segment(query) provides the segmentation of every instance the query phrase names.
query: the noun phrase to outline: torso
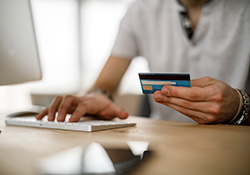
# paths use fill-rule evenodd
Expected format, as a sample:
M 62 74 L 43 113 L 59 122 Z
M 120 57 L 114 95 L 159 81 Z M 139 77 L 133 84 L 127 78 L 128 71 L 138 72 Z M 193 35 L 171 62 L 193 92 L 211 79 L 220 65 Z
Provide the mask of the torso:
M 128 18 L 124 21 L 130 23 L 129 29 L 136 38 L 135 43 L 136 49 L 135 56 L 144 56 L 148 61 L 151 72 L 189 72 L 192 78 L 199 78 L 205 76 L 209 76 L 225 82 L 235 88 L 244 89 L 249 93 L 250 91 L 250 78 L 249 74 L 250 60 L 250 10 L 248 0 L 242 0 L 242 4 L 233 0 L 215 0 L 203 7 L 198 15 L 199 21 L 196 14 L 190 16 L 194 16 L 193 21 L 198 20 L 194 25 L 195 31 L 192 40 L 188 39 L 180 23 L 180 19 L 179 12 L 183 7 L 174 0 L 145 0 L 135 3 L 129 13 Z M 174 111 L 156 103 L 152 99 L 153 112 L 152 116 L 156 118 L 163 118 L 177 120 L 190 120 L 186 117 L 182 117 Z M 116 54 L 123 54 L 116 52 L 116 47 L 124 48 L 124 53 L 129 52 L 129 48 L 121 44 L 121 41 L 114 48 L 113 52 Z M 126 40 L 129 37 L 125 37 L 121 40 Z M 124 32 L 119 35 L 126 35 Z M 118 33 L 117 41 L 120 38 Z

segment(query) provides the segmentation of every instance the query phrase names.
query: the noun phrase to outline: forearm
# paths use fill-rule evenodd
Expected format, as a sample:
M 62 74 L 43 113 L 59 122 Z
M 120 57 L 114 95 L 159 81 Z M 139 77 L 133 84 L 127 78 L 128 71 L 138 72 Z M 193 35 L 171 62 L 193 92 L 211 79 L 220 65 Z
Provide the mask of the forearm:
M 112 93 L 116 92 L 120 82 L 130 63 L 130 59 L 117 57 L 113 56 L 110 56 L 103 68 L 100 74 L 95 83 L 91 89 L 102 89 L 110 93 Z

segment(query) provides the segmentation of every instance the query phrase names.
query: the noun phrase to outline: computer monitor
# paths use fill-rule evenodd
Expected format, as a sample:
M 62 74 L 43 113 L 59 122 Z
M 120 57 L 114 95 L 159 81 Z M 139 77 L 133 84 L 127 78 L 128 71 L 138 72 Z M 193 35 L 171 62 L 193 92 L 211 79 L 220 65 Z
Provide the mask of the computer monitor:
M 36 40 L 31 8 L 31 4 L 29 0 L 0 0 L 0 85 L 6 85 L 26 82 L 29 81 L 40 80 L 42 77 L 41 68 L 40 64 L 37 44 Z

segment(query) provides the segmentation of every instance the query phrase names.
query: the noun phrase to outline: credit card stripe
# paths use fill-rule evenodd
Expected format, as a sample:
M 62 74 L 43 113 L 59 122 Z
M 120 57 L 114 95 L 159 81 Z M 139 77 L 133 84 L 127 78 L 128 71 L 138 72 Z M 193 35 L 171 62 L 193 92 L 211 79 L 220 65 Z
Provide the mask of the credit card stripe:
M 158 80 L 190 80 L 190 78 L 189 74 L 150 74 L 144 73 L 146 74 L 142 73 L 144 74 L 139 73 L 139 74 L 140 79 L 144 80 L 142 79 Z

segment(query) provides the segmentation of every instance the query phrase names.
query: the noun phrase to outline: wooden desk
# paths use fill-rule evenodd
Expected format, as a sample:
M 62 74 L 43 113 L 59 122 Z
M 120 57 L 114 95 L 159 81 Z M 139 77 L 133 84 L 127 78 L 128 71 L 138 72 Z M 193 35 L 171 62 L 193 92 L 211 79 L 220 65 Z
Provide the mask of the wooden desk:
M 0 128 L 2 131 L 0 135 L 0 174 L 6 174 L 7 171 L 10 174 L 33 174 L 34 172 L 32 168 L 36 160 L 61 151 L 81 145 L 85 146 L 94 141 L 111 146 L 122 146 L 128 141 L 148 141 L 155 152 L 154 156 L 137 169 L 133 174 L 146 175 L 164 175 L 181 174 L 190 175 L 233 174 L 250 174 L 250 126 L 207 125 L 200 125 L 185 123 L 174 122 L 154 120 L 137 117 L 130 117 L 129 120 L 137 122 L 137 126 L 133 127 L 89 133 L 81 132 L 33 128 L 23 127 L 5 126 L 3 114 L 0 118 Z

